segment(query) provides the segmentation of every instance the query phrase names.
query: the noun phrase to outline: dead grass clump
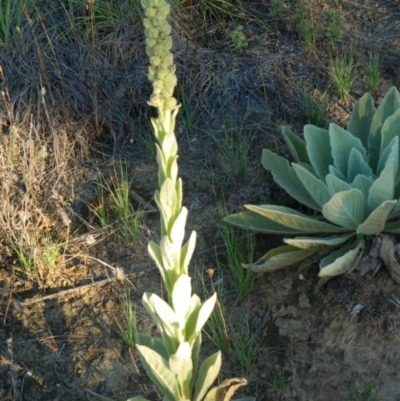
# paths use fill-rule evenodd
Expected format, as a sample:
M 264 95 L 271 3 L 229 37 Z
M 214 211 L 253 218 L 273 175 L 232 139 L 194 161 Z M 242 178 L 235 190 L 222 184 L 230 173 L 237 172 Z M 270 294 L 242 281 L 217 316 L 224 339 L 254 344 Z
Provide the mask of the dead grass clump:
M 76 172 L 79 167 L 80 160 L 86 156 L 89 148 L 84 127 L 77 127 L 76 124 L 65 122 L 61 124 L 56 118 L 52 119 L 44 101 L 37 106 L 37 113 L 43 117 L 38 121 L 31 115 L 31 120 L 12 114 L 12 101 L 6 88 L 0 103 L 0 119 L 9 123 L 4 126 L 0 138 L 0 236 L 2 245 L 8 247 L 16 262 L 14 267 L 29 274 L 35 274 L 42 279 L 50 269 L 60 262 L 61 250 L 61 238 L 68 239 L 70 220 L 68 216 L 68 207 L 74 197 L 74 183 L 77 176 Z M 52 136 L 46 135 L 46 130 L 51 127 Z
M 36 276 L 43 283 L 43 279 L 49 271 L 62 261 L 62 249 L 69 237 L 70 221 L 67 210 L 74 197 L 74 184 L 81 161 L 89 156 L 91 138 L 96 137 L 89 118 L 82 118 L 79 123 L 69 115 L 62 102 L 57 102 L 57 86 L 42 79 L 34 80 L 35 75 L 41 77 L 39 65 L 37 70 L 32 70 L 34 63 L 28 65 L 20 60 L 28 54 L 9 53 L 5 48 L 0 71 L 1 94 L 0 104 L 0 236 L 2 245 L 8 249 L 7 254 L 12 256 L 4 263 L 31 276 Z M 14 58 L 22 69 L 31 67 L 31 76 L 28 69 L 21 75 L 21 69 L 14 66 L 13 62 Z M 25 78 L 26 86 L 20 85 Z
M 0 243 L 8 249 L 9 258 L 4 262 L 29 275 L 35 275 L 42 283 L 49 270 L 56 265 L 60 267 L 71 229 L 70 205 L 75 198 L 74 184 L 79 178 L 81 162 L 89 157 L 93 144 L 100 140 L 112 142 L 115 150 L 126 141 L 134 117 L 140 120 L 148 94 L 141 95 L 142 88 L 146 93 L 145 65 L 141 60 L 145 53 L 141 49 L 141 32 L 138 28 L 139 14 L 124 1 L 112 2 L 107 0 L 95 3 L 95 8 L 85 7 L 84 3 L 72 0 L 65 2 L 61 0 L 49 3 L 45 1 L 24 2 L 22 18 L 18 27 L 18 35 L 13 35 L 13 46 L 0 47 Z

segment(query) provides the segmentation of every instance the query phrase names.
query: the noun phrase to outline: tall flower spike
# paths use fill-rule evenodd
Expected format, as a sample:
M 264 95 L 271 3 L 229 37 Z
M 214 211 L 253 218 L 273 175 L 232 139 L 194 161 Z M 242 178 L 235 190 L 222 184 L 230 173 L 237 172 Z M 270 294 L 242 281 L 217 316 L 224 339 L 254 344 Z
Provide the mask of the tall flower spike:
M 142 5 L 145 11 L 144 25 L 145 29 L 147 54 L 150 60 L 150 66 L 148 74 L 149 79 L 153 85 L 153 93 L 149 103 L 153 106 L 161 110 L 172 109 L 177 106 L 177 102 L 173 95 L 174 89 L 177 83 L 177 79 L 175 73 L 175 67 L 173 63 L 173 56 L 170 50 L 172 49 L 171 27 L 167 20 L 170 9 L 170 5 L 164 0 L 142 0 Z
M 188 210 L 182 204 L 182 183 L 178 176 L 178 147 L 174 131 L 175 122 L 179 107 L 172 93 L 177 83 L 171 50 L 172 45 L 171 28 L 167 20 L 170 8 L 166 0 L 141 0 L 146 15 L 144 21 L 147 48 L 150 64 L 148 76 L 153 85 L 153 93 L 149 103 L 158 109 L 158 117 L 151 120 L 157 140 L 157 161 L 159 168 L 158 174 L 160 190 L 155 192 L 155 200 L 160 211 L 161 229 L 161 239 L 159 245 L 151 241 L 148 248 L 151 257 L 158 267 L 168 293 L 168 303 L 154 294 L 143 294 L 143 304 L 157 326 L 161 334 L 162 342 L 147 335 L 139 334 L 137 347 L 146 372 L 164 396 L 164 400 L 227 401 L 236 389 L 247 382 L 243 379 L 232 379 L 224 382 L 218 387 L 210 388 L 219 375 L 221 364 L 221 353 L 217 352 L 208 358 L 199 366 L 202 328 L 212 313 L 216 300 L 216 294 L 203 303 L 197 295 L 192 294 L 191 280 L 188 274 L 188 266 L 195 247 L 196 233 L 192 233 L 187 243 L 183 245 Z M 129 401 L 145 401 L 140 397 L 134 397 Z
M 146 49 L 150 62 L 148 77 L 154 87 L 149 104 L 158 109 L 158 117 L 151 120 L 157 142 L 157 162 L 159 167 L 158 178 L 160 188 L 155 194 L 155 200 L 160 211 L 161 229 L 161 240 L 159 245 L 153 243 L 149 243 L 149 253 L 159 269 L 168 293 L 169 300 L 171 300 L 172 291 L 176 281 L 181 274 L 188 274 L 187 268 L 195 246 L 196 234 L 192 233 L 188 244 L 183 245 L 187 213 L 187 209 L 182 206 L 182 183 L 178 176 L 178 146 L 174 131 L 176 118 L 179 107 L 173 94 L 177 81 L 171 50 L 172 46 L 171 27 L 167 20 L 170 10 L 170 5 L 164 0 L 141 0 L 145 15 L 144 22 L 146 41 Z

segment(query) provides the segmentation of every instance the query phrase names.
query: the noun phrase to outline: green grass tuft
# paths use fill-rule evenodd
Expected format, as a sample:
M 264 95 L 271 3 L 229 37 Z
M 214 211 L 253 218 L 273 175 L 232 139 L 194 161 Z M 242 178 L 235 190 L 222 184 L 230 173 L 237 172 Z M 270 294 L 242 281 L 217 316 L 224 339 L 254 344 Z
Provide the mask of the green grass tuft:
M 225 161 L 229 167 L 235 178 L 240 180 L 243 179 L 246 171 L 249 152 L 255 137 L 255 134 L 247 133 L 244 127 L 229 127 L 224 124 L 222 127 L 223 139 L 214 134 L 210 134 L 216 144 L 220 150 Z
M 134 350 L 136 343 L 137 326 L 136 319 L 136 314 L 132 303 L 130 297 L 129 291 L 126 291 L 124 299 L 122 300 L 123 314 L 123 318 L 121 322 L 116 319 L 116 323 L 120 334 L 122 338 L 125 342 L 129 349 Z
M 316 98 L 308 92 L 304 90 L 301 94 L 302 101 L 307 122 L 307 124 L 311 124 L 322 128 L 326 128 L 328 124 L 327 117 L 328 102 L 326 99 L 326 93 L 318 98 Z
M 333 79 L 336 85 L 337 91 L 339 95 L 340 99 L 345 100 L 348 98 L 355 78 L 355 60 L 354 56 L 353 49 L 347 50 L 341 49 L 331 63 L 331 71 Z
M 312 12 L 308 12 L 304 5 L 300 4 L 297 8 L 294 17 L 294 21 L 299 31 L 299 34 L 303 44 L 303 47 L 306 53 L 311 53 L 315 49 L 318 31 L 318 28 L 314 20 Z
M 235 358 L 239 364 L 243 373 L 251 371 L 257 361 L 257 356 L 260 351 L 260 344 L 265 335 L 267 320 L 267 314 L 260 320 L 254 320 L 247 315 L 242 319 L 232 318 L 231 329 L 230 328 L 231 335 L 232 347 L 234 352 Z
M 378 90 L 380 82 L 382 71 L 382 66 L 380 58 L 378 52 L 370 52 L 369 55 L 366 67 L 366 79 L 365 77 L 367 87 L 373 94 Z
M 336 45 L 337 41 L 342 39 L 343 35 L 341 31 L 341 28 L 340 15 L 336 12 L 330 9 L 327 13 L 326 32 L 325 32 L 328 43 L 332 49 L 336 49 Z
M 248 232 L 243 235 L 243 232 L 239 232 L 230 226 L 224 226 L 222 229 L 222 234 L 226 249 L 227 261 L 228 267 L 231 273 L 231 277 L 234 283 L 237 292 L 238 298 L 241 301 L 251 294 L 254 286 L 255 279 L 255 275 L 251 270 L 242 268 L 242 264 L 245 263 L 249 264 L 253 262 L 255 246 L 255 238 L 253 233 Z
M 377 388 L 377 384 L 375 380 L 371 380 L 359 386 L 351 386 L 349 389 L 348 397 L 344 400 L 347 401 L 381 401 L 381 399 L 376 399 L 373 395 L 374 392 Z
M 91 209 L 98 219 L 101 227 L 108 233 L 117 232 L 121 239 L 128 245 L 132 243 L 139 238 L 142 222 L 142 218 L 143 214 L 141 209 L 135 210 L 132 205 L 130 197 L 130 192 L 131 182 L 126 171 L 121 167 L 119 172 L 115 171 L 114 178 L 116 178 L 112 183 L 108 180 L 99 172 L 100 178 L 100 182 L 97 189 L 99 204 Z
M 210 268 L 207 272 L 211 282 L 211 290 L 207 288 L 202 272 L 198 273 L 205 297 L 208 298 L 214 294 L 212 293 L 217 293 L 217 303 L 204 329 L 206 335 L 217 348 L 223 352 L 227 352 L 230 348 L 231 342 L 225 317 L 225 306 L 223 302 L 224 291 L 223 290 L 223 279 L 220 273 L 220 269 L 215 270 Z M 216 270 L 218 274 L 216 278 L 214 275 Z

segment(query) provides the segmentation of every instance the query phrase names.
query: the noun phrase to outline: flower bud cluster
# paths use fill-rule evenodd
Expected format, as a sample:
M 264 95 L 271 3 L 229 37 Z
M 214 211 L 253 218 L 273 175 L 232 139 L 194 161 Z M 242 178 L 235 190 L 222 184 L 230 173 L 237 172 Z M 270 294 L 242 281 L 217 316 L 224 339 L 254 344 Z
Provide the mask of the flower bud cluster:
M 173 96 L 173 92 L 177 82 L 171 49 L 172 48 L 171 27 L 167 20 L 170 10 L 170 5 L 164 0 L 141 0 L 142 5 L 145 13 L 144 23 L 146 39 L 146 50 L 150 60 L 150 64 L 148 76 L 153 85 L 153 93 L 150 100 L 150 104 L 156 107 L 165 107 L 170 109 L 176 106 L 177 102 Z

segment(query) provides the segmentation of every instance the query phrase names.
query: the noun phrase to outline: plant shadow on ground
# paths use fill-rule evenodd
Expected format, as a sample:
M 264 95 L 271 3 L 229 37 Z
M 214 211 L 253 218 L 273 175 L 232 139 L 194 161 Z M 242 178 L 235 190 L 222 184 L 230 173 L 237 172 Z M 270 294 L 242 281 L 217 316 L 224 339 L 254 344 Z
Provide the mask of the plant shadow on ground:
M 163 294 L 157 269 L 151 264 L 146 251 L 147 240 L 158 237 L 159 225 L 152 198 L 157 184 L 157 169 L 148 132 L 151 112 L 146 104 L 151 91 L 146 75 L 147 62 L 138 1 L 96 0 L 93 6 L 76 1 L 24 0 L 9 21 L 0 20 L 0 335 L 1 400 L 86 400 L 86 387 L 119 401 L 138 394 L 153 400 L 161 398 L 146 377 L 135 352 L 122 340 L 117 322 L 124 322 L 124 298 L 128 293 L 136 313 L 138 331 L 152 333 L 156 331 L 140 305 L 143 291 Z M 394 400 L 400 395 L 396 375 L 399 369 L 398 342 L 400 288 L 391 281 L 383 266 L 376 277 L 337 278 L 315 294 L 317 267 L 313 265 L 299 272 L 297 267 L 255 278 L 251 292 L 240 297 L 230 268 L 217 205 L 224 199 L 228 212 L 241 211 L 244 204 L 280 204 L 298 208 L 259 165 L 263 147 L 286 154 L 279 132 L 282 125 L 290 125 L 298 133 L 311 117 L 324 125 L 330 120 L 344 127 L 352 104 L 377 78 L 371 75 L 372 54 L 378 54 L 382 71 L 374 98 L 377 104 L 392 82 L 400 60 L 399 6 L 386 2 L 290 1 L 178 1 L 173 2 L 172 25 L 178 81 L 184 83 L 177 92 L 183 109 L 176 130 L 180 148 L 180 169 L 184 184 L 185 204 L 189 209 L 189 230 L 195 229 L 200 237 L 194 261 L 207 291 L 213 291 L 207 269 L 216 269 L 224 285 L 221 297 L 230 341 L 240 338 L 254 339 L 257 353 L 250 362 L 237 358 L 241 351 L 229 343 L 223 357 L 223 376 L 244 374 L 250 383 L 240 394 L 256 396 L 258 400 L 327 400 L 359 399 L 360 384 L 376 380 L 375 399 Z M 117 219 L 107 231 L 89 209 L 98 202 L 98 170 L 108 181 L 123 165 L 130 172 L 129 190 L 135 194 L 131 207 L 142 216 L 139 236 L 126 242 Z M 346 41 L 355 41 L 354 80 L 345 100 L 341 100 L 331 73 L 333 56 Z M 257 235 L 253 259 L 281 243 L 282 238 Z M 248 44 L 238 52 L 231 38 L 240 25 L 241 43 Z M 49 258 L 42 258 L 53 245 L 58 251 Z M 215 341 L 207 340 L 207 347 L 215 349 Z M 360 314 L 351 313 L 360 305 L 364 307 Z M 311 98 L 305 108 L 304 92 Z M 352 396 L 348 390 L 354 385 L 357 390 Z M 239 324 L 228 326 L 237 316 Z M 199 295 L 207 292 L 198 284 Z M 321 98 L 328 103 L 321 110 Z

